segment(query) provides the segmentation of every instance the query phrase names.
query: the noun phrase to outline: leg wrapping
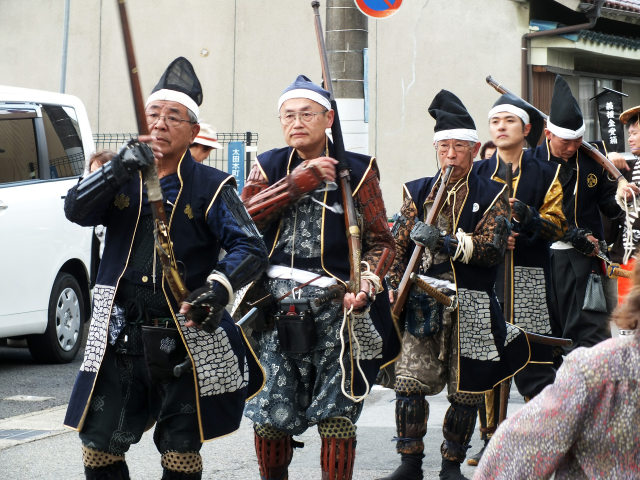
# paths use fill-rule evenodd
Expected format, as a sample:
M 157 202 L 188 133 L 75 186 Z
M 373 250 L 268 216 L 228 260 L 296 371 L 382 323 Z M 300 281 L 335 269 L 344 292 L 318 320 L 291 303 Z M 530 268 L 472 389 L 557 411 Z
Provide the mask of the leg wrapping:
M 89 480 L 129 480 L 129 475 L 128 468 L 125 461 L 125 457 L 121 455 L 115 455 L 90 448 L 84 445 L 82 447 L 82 455 L 85 474 L 85 478 Z
M 487 440 L 487 415 L 486 406 L 484 402 L 479 405 L 478 412 L 478 419 L 480 423 L 481 438 L 483 441 Z
M 291 436 L 268 425 L 264 426 L 254 425 L 255 441 L 255 448 L 260 472 L 261 480 L 286 480 L 288 477 L 288 467 L 291 461 L 293 453 Z
M 199 452 L 181 452 L 169 451 L 162 454 L 161 460 L 161 464 L 163 468 L 163 480 L 192 480 L 201 479 L 203 467 L 202 459 Z
M 355 437 L 346 438 L 326 437 L 322 437 L 321 456 L 321 462 L 322 480 L 351 480 L 353 472 L 353 468 L 355 457 L 356 440 Z
M 486 412 L 486 425 L 480 427 L 484 435 L 483 438 L 490 439 L 497 427 L 497 423 L 499 415 L 500 393 L 500 385 L 485 394 L 485 400 L 484 405 Z
M 397 441 L 396 448 L 398 453 L 405 454 L 421 454 L 424 450 L 424 444 L 423 439 L 427 430 L 427 424 L 429 413 L 429 405 L 424 396 L 416 394 L 405 396 L 396 393 L 396 404 L 395 415 L 396 413 Z
M 476 419 L 477 411 L 477 406 L 469 406 L 452 403 L 445 415 L 443 426 L 444 441 L 441 447 L 441 453 L 444 459 L 450 460 L 456 462 L 460 462 L 464 461 L 471 437 L 472 437 Z

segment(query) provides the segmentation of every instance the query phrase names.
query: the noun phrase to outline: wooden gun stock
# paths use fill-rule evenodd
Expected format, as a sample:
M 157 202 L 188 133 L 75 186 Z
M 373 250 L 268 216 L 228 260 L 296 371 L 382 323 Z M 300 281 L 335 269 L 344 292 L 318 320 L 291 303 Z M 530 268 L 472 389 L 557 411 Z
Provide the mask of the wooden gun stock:
M 590 144 L 583 139 L 580 148 L 582 152 L 590 157 L 597 162 L 617 181 L 625 180 L 621 173 L 609 159 Z M 490 75 L 486 77 L 486 82 L 501 94 L 510 94 L 518 98 L 519 97 L 502 85 Z M 548 116 L 544 113 L 532 105 L 520 98 L 526 105 L 538 112 L 545 121 L 548 121 Z
M 411 274 L 417 272 L 425 247 L 417 245 L 414 248 L 406 269 L 398 288 L 398 294 L 392 307 L 392 316 L 397 322 L 407 300 L 411 284 Z M 441 183 L 433 203 L 432 207 L 429 212 L 425 223 L 432 225 L 436 222 L 437 216 L 444 202 L 444 196 L 454 166 L 448 166 L 441 178 Z
M 334 96 L 319 10 L 319 1 L 313 1 L 311 5 L 314 11 L 316 36 L 321 60 L 324 87 L 330 94 L 331 106 L 334 112 L 334 120 L 331 128 L 336 160 L 338 161 L 338 178 L 341 191 L 349 253 L 350 275 L 348 290 L 353 293 L 357 293 L 360 289 L 360 265 L 362 242 L 358 218 L 353 199 L 349 168 L 347 163 L 342 133 L 337 106 Z

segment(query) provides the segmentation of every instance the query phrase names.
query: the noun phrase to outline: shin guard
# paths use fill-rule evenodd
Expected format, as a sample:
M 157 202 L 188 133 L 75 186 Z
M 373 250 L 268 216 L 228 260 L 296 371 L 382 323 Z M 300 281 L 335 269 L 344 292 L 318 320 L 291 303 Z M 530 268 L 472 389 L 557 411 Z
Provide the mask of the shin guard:
M 161 462 L 163 469 L 163 473 L 162 480 L 200 480 L 202 477 L 202 472 L 203 468 L 202 459 L 199 452 L 179 452 L 169 451 L 162 454 Z
M 326 437 L 322 437 L 321 456 L 321 462 L 322 480 L 351 480 L 353 472 L 353 468 L 355 457 L 356 440 L 355 437 L 346 438 Z
M 427 430 L 427 424 L 429 413 L 429 405 L 423 395 L 417 394 L 413 394 L 405 396 L 397 393 L 395 414 L 396 414 L 397 439 L 396 449 L 398 453 L 405 454 L 421 454 L 424 450 L 424 444 L 423 439 Z
M 318 430 L 322 440 L 321 451 L 321 462 L 322 480 L 351 480 L 353 472 L 353 467 L 355 458 L 356 438 L 356 427 L 349 419 L 340 417 L 325 419 L 318 424 Z
M 129 471 L 123 455 L 116 455 L 94 449 L 83 445 L 82 448 L 82 455 L 85 474 L 85 478 L 89 480 L 129 480 Z
M 268 426 L 261 426 L 255 425 L 255 446 L 261 480 L 288 480 L 288 467 L 291 461 L 293 453 L 291 436 L 272 428 Z
M 477 406 L 471 406 L 452 403 L 445 415 L 443 426 L 444 441 L 441 447 L 441 454 L 444 459 L 460 463 L 465 459 L 467 450 L 474 430 L 477 413 Z

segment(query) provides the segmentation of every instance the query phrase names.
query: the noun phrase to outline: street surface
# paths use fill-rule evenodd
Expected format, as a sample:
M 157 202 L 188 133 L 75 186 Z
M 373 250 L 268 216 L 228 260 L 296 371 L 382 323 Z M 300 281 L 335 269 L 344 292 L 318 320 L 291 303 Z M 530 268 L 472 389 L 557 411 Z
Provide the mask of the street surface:
M 65 365 L 39 365 L 32 361 L 27 350 L 0 346 L 0 467 L 2 480 L 57 480 L 61 479 L 80 480 L 84 478 L 78 434 L 62 426 L 66 406 L 82 356 L 82 351 L 73 363 Z M 373 480 L 392 472 L 400 462 L 392 439 L 395 435 L 394 404 L 394 392 L 376 386 L 365 402 L 363 413 L 358 422 L 358 443 L 353 480 Z M 206 443 L 201 451 L 204 461 L 204 479 L 243 480 L 259 478 L 253 443 L 253 430 L 250 422 L 246 419 L 235 434 Z M 425 443 L 426 456 L 423 467 L 426 480 L 437 479 L 440 465 L 439 447 L 442 441 L 442 420 L 448 405 L 445 394 L 429 398 L 431 412 Z M 316 428 L 312 428 L 296 439 L 305 443 L 305 447 L 295 451 L 290 470 L 290 479 L 320 480 L 319 459 L 320 443 Z M 132 480 L 155 480 L 161 477 L 160 457 L 154 446 L 151 433 L 147 432 L 140 443 L 133 446 L 127 456 Z M 525 403 L 512 385 L 509 412 L 513 413 Z M 475 453 L 481 444 L 476 430 L 469 453 Z M 474 469 L 464 464 L 462 472 L 470 478 Z
M 39 365 L 32 361 L 27 350 L 0 346 L 0 455 L 1 477 L 5 480 L 55 480 L 62 479 L 79 480 L 84 478 L 78 434 L 62 426 L 66 406 L 82 356 L 82 352 L 71 365 Z M 392 472 L 400 462 L 392 439 L 395 435 L 394 404 L 394 391 L 376 386 L 365 402 L 363 413 L 358 422 L 358 441 L 353 480 L 373 480 Z M 253 430 L 250 422 L 245 420 L 238 431 L 229 436 L 206 443 L 201 451 L 204 461 L 204 479 L 237 480 L 259 479 L 258 470 L 253 443 Z M 442 393 L 429 399 L 431 412 L 425 441 L 426 447 L 424 467 L 425 479 L 437 479 L 440 465 L 439 447 L 442 440 L 442 420 L 449 402 Z M 319 457 L 320 443 L 316 428 L 312 428 L 296 439 L 305 443 L 305 447 L 294 452 L 289 479 L 320 480 Z M 153 443 L 151 432 L 147 432 L 140 443 L 133 446 L 127 456 L 132 480 L 160 479 L 161 475 L 160 457 Z M 523 405 L 522 397 L 512 389 L 510 411 L 514 412 Z M 475 453 L 481 444 L 476 432 L 470 452 Z M 464 465 L 463 472 L 470 477 L 474 468 Z

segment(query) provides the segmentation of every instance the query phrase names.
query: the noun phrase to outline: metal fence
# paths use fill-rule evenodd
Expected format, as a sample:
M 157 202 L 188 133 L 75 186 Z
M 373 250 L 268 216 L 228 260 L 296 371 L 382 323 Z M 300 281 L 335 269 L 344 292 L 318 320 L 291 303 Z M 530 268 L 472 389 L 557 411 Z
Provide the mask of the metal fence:
M 226 172 L 229 172 L 228 151 L 227 145 L 231 142 L 245 142 L 245 175 L 248 175 L 253 154 L 257 153 L 258 134 L 254 132 L 246 132 L 244 133 L 218 133 L 217 141 L 225 148 L 211 150 L 209 157 L 203 161 L 204 164 L 214 167 Z M 137 137 L 137 133 L 101 133 L 93 135 L 96 151 L 107 150 L 118 151 L 120 147 L 133 137 Z

